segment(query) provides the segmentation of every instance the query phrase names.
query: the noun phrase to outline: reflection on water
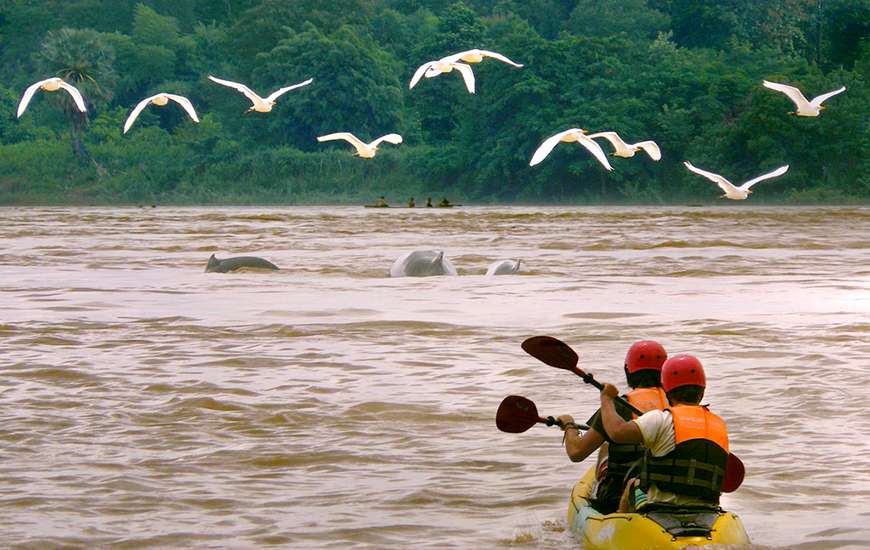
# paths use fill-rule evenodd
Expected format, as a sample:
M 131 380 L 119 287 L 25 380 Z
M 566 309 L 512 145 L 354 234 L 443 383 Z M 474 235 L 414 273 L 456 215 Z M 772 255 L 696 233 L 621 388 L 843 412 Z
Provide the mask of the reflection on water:
M 747 481 L 723 503 L 740 515 L 760 548 L 861 548 L 870 540 L 870 442 L 866 402 L 870 373 L 870 208 L 760 208 L 743 205 L 713 208 L 467 208 L 448 211 L 346 208 L 108 209 L 0 209 L 0 400 L 5 418 L 0 433 L 0 539 L 7 545 L 243 547 L 273 545 L 292 547 L 570 548 L 576 543 L 563 531 L 570 487 L 586 468 L 565 458 L 559 431 L 539 427 L 515 436 L 495 430 L 494 409 L 506 394 L 527 395 L 544 414 L 571 413 L 583 419 L 597 407 L 598 393 L 564 371 L 545 366 L 523 353 L 518 344 L 532 334 L 553 334 L 579 350 L 582 365 L 603 380 L 621 381 L 621 359 L 633 339 L 656 338 L 672 352 L 698 353 L 708 370 L 711 407 L 730 422 L 733 449 L 749 467 Z M 393 280 L 386 275 L 394 259 L 416 248 L 444 249 L 461 276 Z M 262 256 L 282 268 L 278 272 L 203 273 L 210 253 Z M 524 271 L 514 276 L 482 277 L 490 262 L 521 257 Z

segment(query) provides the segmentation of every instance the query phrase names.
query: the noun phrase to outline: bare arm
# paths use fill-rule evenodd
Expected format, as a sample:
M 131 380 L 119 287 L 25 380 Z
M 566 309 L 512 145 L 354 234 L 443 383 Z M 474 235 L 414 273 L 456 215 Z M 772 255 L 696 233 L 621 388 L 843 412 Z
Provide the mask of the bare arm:
M 618 394 L 617 388 L 606 383 L 601 393 L 601 411 L 603 424 L 606 432 L 613 442 L 625 444 L 643 444 L 643 436 L 638 426 L 633 422 L 622 419 L 616 412 L 614 404 L 614 399 Z
M 572 462 L 581 462 L 590 455 L 604 443 L 604 439 L 602 435 L 593 428 L 585 432 L 583 436 L 579 436 L 576 430 L 566 430 L 565 446 L 566 452 Z
M 569 427 L 565 429 L 565 437 L 564 441 L 566 453 L 572 462 L 580 462 L 584 460 L 604 443 L 604 437 L 592 427 L 581 436 L 576 428 Z M 558 417 L 564 426 L 574 422 L 573 418 L 569 415 L 563 415 Z

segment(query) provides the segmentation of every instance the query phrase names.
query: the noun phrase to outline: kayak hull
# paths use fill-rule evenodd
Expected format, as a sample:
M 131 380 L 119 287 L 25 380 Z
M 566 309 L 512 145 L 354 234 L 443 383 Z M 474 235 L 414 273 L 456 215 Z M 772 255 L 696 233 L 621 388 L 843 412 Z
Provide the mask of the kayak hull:
M 748 545 L 750 541 L 741 521 L 737 515 L 726 511 L 710 512 L 706 514 L 712 526 L 708 536 L 699 535 L 675 536 L 668 532 L 662 525 L 650 518 L 655 514 L 635 513 L 618 513 L 603 515 L 590 506 L 590 496 L 592 492 L 594 480 L 594 469 L 590 469 L 573 488 L 568 509 L 568 523 L 573 534 L 582 541 L 584 550 L 630 549 L 635 550 L 666 550 L 691 546 L 716 545 Z

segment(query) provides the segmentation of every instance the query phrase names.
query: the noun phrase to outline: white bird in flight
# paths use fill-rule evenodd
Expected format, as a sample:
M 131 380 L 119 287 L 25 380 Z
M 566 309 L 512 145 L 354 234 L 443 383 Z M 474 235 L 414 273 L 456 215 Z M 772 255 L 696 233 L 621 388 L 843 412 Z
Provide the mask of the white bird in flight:
M 334 140 L 344 140 L 348 142 L 356 148 L 354 155 L 363 158 L 373 158 L 377 151 L 379 144 L 385 141 L 394 144 L 400 144 L 403 140 L 402 136 L 394 133 L 388 134 L 376 139 L 369 143 L 365 143 L 349 132 L 340 132 L 317 137 L 318 142 L 322 142 Z
M 633 144 L 629 144 L 622 140 L 620 136 L 615 132 L 611 131 L 607 131 L 587 135 L 588 138 L 593 139 L 602 137 L 608 140 L 613 146 L 615 150 L 612 155 L 627 158 L 633 157 L 638 150 L 644 150 L 653 160 L 657 161 L 661 159 L 661 152 L 659 147 L 655 142 L 650 140 L 640 142 Z
M 254 111 L 264 113 L 270 112 L 274 106 L 278 97 L 294 89 L 309 85 L 313 80 L 311 78 L 300 83 L 281 88 L 264 98 L 260 96 L 244 84 L 234 82 L 217 78 L 210 75 L 208 78 L 212 81 L 219 84 L 233 88 L 240 92 L 254 104 L 248 111 Z
M 168 104 L 169 100 L 173 100 L 183 107 L 193 121 L 198 123 L 199 120 L 192 104 L 186 97 L 172 94 L 160 93 L 142 100 L 137 104 L 128 117 L 124 124 L 123 133 L 127 132 L 143 109 L 149 104 L 153 104 L 157 106 L 164 106 Z
M 470 93 L 475 93 L 475 78 L 469 63 L 479 63 L 489 57 L 517 67 L 523 67 L 523 65 L 514 62 L 502 54 L 491 51 L 476 49 L 472 49 L 444 57 L 439 60 L 427 62 L 419 67 L 410 81 L 409 89 L 414 87 L 424 74 L 427 78 L 432 78 L 441 74 L 448 73 L 455 69 L 462 74 L 467 88 Z
M 763 85 L 767 88 L 784 93 L 794 102 L 797 107 L 797 112 L 789 112 L 798 116 L 811 117 L 816 117 L 820 115 L 821 110 L 826 108 L 821 104 L 828 99 L 845 91 L 846 87 L 844 86 L 836 90 L 820 95 L 809 101 L 798 88 L 788 85 L 771 82 L 764 80 Z
M 409 89 L 411 89 L 417 84 L 424 74 L 429 78 L 451 72 L 455 69 L 461 74 L 464 80 L 466 87 L 471 94 L 475 94 L 475 78 L 472 70 L 470 66 L 464 63 L 456 62 L 450 62 L 442 60 L 426 62 L 419 67 L 413 76 L 409 84 Z
M 86 108 L 84 100 L 78 89 L 58 77 L 53 77 L 34 83 L 25 90 L 18 107 L 17 116 L 18 119 L 23 114 L 37 90 L 41 89 L 45 91 L 52 92 L 63 89 L 71 95 L 78 109 L 82 112 L 86 112 Z
M 533 166 L 541 162 L 555 147 L 560 142 L 566 143 L 575 142 L 579 143 L 592 153 L 599 162 L 609 171 L 613 169 L 599 144 L 586 135 L 585 130 L 577 128 L 573 128 L 554 135 L 544 141 L 535 152 L 529 164 Z
M 789 169 L 789 165 L 783 166 L 771 172 L 750 180 L 737 187 L 720 175 L 702 170 L 695 167 L 688 162 L 684 162 L 686 168 L 695 173 L 705 177 L 717 184 L 725 193 L 721 198 L 726 198 L 734 200 L 746 200 L 751 192 L 751 187 L 758 182 L 768 179 L 780 176 Z

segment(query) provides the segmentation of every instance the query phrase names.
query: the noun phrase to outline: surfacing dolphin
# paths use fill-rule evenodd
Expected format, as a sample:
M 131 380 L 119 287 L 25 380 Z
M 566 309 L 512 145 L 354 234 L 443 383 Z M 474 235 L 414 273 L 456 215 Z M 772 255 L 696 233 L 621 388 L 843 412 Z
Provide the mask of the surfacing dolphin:
M 401 277 L 406 276 L 417 277 L 447 275 L 457 275 L 457 271 L 447 258 L 444 258 L 444 251 L 428 250 L 418 250 L 407 253 L 396 260 L 390 270 L 390 277 Z
M 218 259 L 213 253 L 208 261 L 205 272 L 210 272 L 225 273 L 244 268 L 250 268 L 274 270 L 279 270 L 277 266 L 262 258 L 250 256 L 233 257 L 224 259 Z
M 520 258 L 515 260 L 499 260 L 491 264 L 486 272 L 486 276 L 500 275 L 513 274 L 519 271 L 521 262 Z

